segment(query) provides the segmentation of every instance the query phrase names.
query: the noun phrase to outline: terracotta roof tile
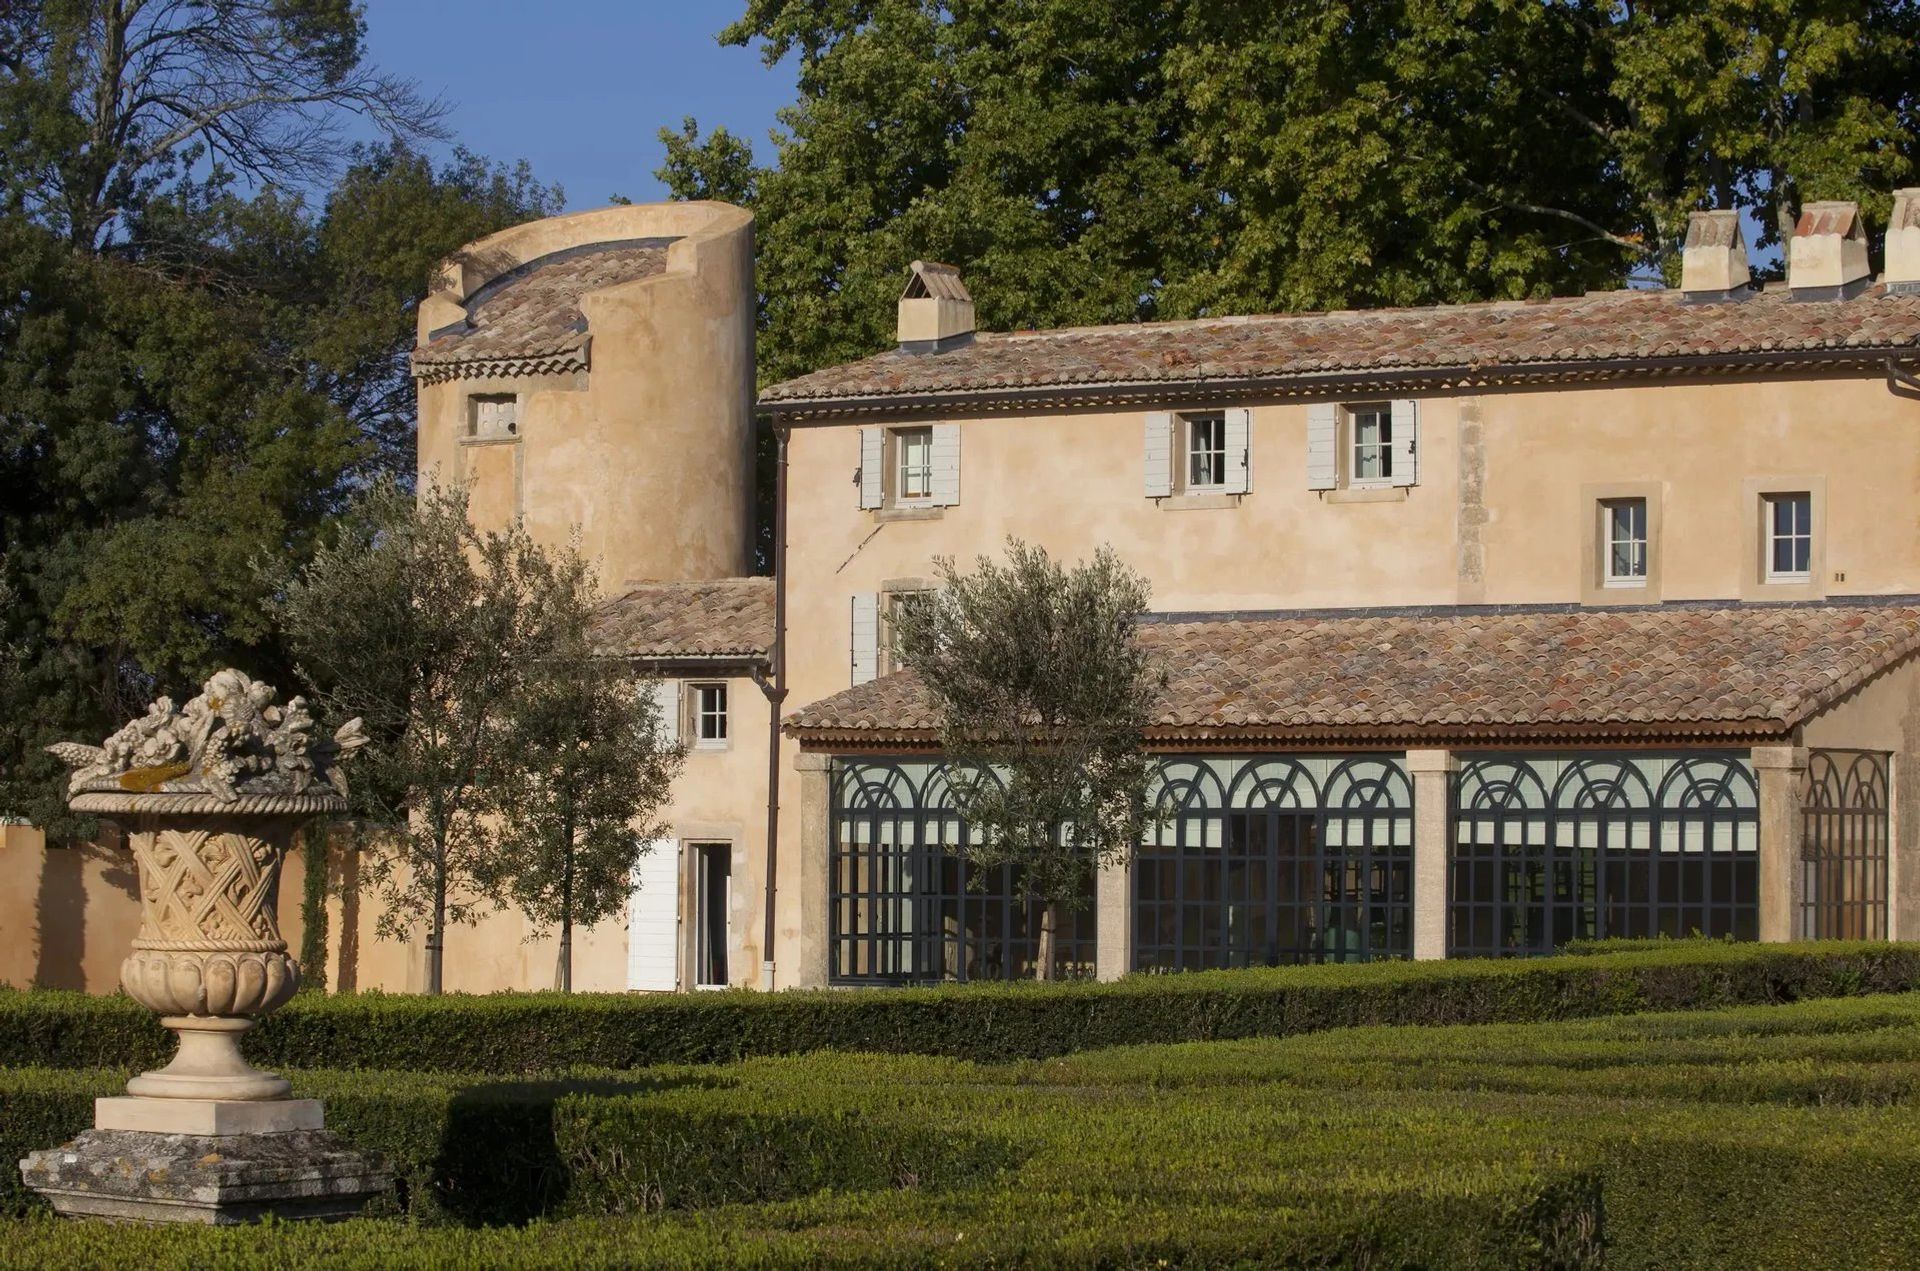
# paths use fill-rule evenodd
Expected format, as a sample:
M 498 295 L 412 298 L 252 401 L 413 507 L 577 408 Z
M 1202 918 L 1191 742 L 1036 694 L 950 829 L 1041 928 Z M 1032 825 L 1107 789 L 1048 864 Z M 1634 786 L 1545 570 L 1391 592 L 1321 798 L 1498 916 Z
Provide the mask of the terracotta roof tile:
M 1738 302 L 1687 303 L 1678 291 L 1626 290 L 1547 300 L 1315 314 L 1260 316 L 979 335 L 971 343 L 936 354 L 891 351 L 773 385 L 762 394 L 762 404 L 795 409 L 814 403 L 1003 390 L 1272 380 L 1331 374 L 1522 368 L 1537 364 L 1800 351 L 1842 360 L 1851 350 L 1920 347 L 1920 296 L 1885 294 L 1879 287 L 1846 301 L 1793 301 L 1777 286 Z
M 689 582 L 634 582 L 601 606 L 596 621 L 596 642 L 610 655 L 649 659 L 765 659 L 772 648 L 774 629 L 774 586 L 770 577 L 745 577 Z
M 1150 735 L 1157 740 L 1204 740 L 1237 735 L 1303 740 L 1383 739 L 1494 740 L 1519 736 L 1767 736 L 1781 734 L 1920 648 L 1920 607 L 1901 605 L 1745 606 L 1730 604 L 1621 610 L 1501 610 L 1155 619 L 1143 624 L 1140 638 L 1158 654 L 1171 677 Z M 930 698 L 911 672 L 901 672 L 828 697 L 788 717 L 786 728 L 813 742 L 930 741 L 939 726 Z
M 466 301 L 466 322 L 436 332 L 413 353 L 416 369 L 516 360 L 564 360 L 584 349 L 588 336 L 580 299 L 593 291 L 663 272 L 671 239 L 660 238 L 592 244 L 549 254 L 521 265 L 482 286 Z

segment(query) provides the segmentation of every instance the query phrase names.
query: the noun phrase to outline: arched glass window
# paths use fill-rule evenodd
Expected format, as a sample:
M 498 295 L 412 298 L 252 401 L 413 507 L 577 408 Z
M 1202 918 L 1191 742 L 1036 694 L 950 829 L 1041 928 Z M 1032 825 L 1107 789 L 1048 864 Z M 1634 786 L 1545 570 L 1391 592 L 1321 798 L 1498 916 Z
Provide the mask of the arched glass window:
M 1154 800 L 1162 819 L 1148 829 L 1134 866 L 1135 969 L 1165 971 L 1411 956 L 1411 788 L 1399 760 L 1385 757 L 1171 757 L 1160 764 Z
M 1757 935 L 1758 849 L 1757 782 L 1744 755 L 1696 754 L 1683 756 L 1625 755 L 1555 757 L 1488 756 L 1467 762 L 1454 780 L 1454 845 L 1450 871 L 1448 931 L 1449 953 L 1474 957 L 1549 953 L 1573 939 L 1701 934 L 1749 939 Z
M 1888 928 L 1888 864 L 1890 835 L 1889 754 L 1874 751 L 1818 749 L 1811 751 L 1802 791 L 1802 863 L 1803 893 L 1800 935 L 1810 939 L 1886 939 Z
M 964 845 L 977 839 L 956 810 L 953 787 L 958 777 L 946 764 L 912 760 L 837 760 L 833 776 L 833 835 L 829 860 L 830 982 L 844 984 L 907 984 L 962 980 L 1028 978 L 1036 973 L 1042 906 L 1021 887 L 1018 872 L 1005 866 L 984 870 L 967 860 Z M 1077 909 L 1065 913 L 1056 940 L 1056 973 L 1063 975 L 1092 975 L 1094 954 L 1093 911 L 1090 897 Z

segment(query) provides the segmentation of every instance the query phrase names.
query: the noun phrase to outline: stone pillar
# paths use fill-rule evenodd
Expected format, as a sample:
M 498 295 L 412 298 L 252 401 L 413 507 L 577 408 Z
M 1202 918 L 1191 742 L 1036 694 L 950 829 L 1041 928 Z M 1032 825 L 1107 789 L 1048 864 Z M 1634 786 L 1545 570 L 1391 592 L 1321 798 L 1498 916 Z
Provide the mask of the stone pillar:
M 796 754 L 793 763 L 799 775 L 797 795 L 800 827 L 797 842 L 791 846 L 797 851 L 799 931 L 792 972 L 779 987 L 823 987 L 829 982 L 830 918 L 829 910 L 831 826 L 831 756 L 803 751 Z
M 1117 980 L 1130 973 L 1134 940 L 1133 925 L 1132 854 L 1127 859 L 1102 865 L 1096 881 L 1096 975 L 1101 982 Z
M 1413 954 L 1417 960 L 1440 960 L 1447 956 L 1448 876 L 1452 851 L 1451 780 L 1456 765 L 1452 752 L 1442 749 L 1417 749 L 1407 751 L 1405 761 L 1413 789 L 1413 851 L 1414 859 L 1413 914 L 1414 929 Z
M 1759 786 L 1759 939 L 1764 942 L 1785 942 L 1798 938 L 1803 895 L 1801 794 L 1809 756 L 1805 747 L 1774 745 L 1752 747 L 1751 756 Z

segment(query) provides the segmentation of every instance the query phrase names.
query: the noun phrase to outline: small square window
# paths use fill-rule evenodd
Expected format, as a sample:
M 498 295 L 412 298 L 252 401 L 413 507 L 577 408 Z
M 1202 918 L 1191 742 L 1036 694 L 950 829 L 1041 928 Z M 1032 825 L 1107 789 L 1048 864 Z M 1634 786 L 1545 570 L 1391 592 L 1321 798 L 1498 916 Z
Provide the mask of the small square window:
M 695 748 L 703 749 L 724 749 L 728 743 L 728 686 L 721 682 L 690 685 L 691 722 Z
M 1185 459 L 1181 469 L 1185 490 L 1200 491 L 1222 488 L 1227 482 L 1226 416 L 1221 412 L 1182 414 L 1178 419 Z
M 912 504 L 928 502 L 933 497 L 932 429 L 928 427 L 894 429 L 889 431 L 888 440 L 894 455 L 890 468 L 892 480 L 891 496 L 894 503 Z
M 1605 587 L 1643 587 L 1647 583 L 1648 565 L 1647 504 L 1644 498 L 1602 500 L 1599 507 L 1602 581 Z
M 474 395 L 470 400 L 470 410 L 468 434 L 472 438 L 487 439 L 509 438 L 517 436 L 517 396 L 510 394 Z
M 1765 578 L 1768 583 L 1806 583 L 1811 579 L 1812 537 L 1812 499 L 1807 492 L 1768 494 L 1763 498 L 1765 546 Z
M 1390 484 L 1393 476 L 1393 425 L 1391 405 L 1383 402 L 1349 407 L 1349 484 L 1357 486 Z

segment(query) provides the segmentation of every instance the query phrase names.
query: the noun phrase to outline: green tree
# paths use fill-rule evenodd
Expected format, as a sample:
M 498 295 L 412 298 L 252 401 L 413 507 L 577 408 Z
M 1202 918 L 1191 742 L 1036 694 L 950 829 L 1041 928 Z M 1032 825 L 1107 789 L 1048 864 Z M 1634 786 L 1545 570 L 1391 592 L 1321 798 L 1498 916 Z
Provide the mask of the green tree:
M 1717 0 L 1690 4 L 1608 0 L 1390 0 L 1362 5 L 1325 0 L 752 0 L 719 38 L 797 64 L 798 99 L 782 112 L 769 163 L 753 164 L 740 139 L 687 124 L 662 134 L 668 156 L 660 174 L 676 196 L 745 199 L 756 212 L 763 332 L 758 365 L 770 381 L 886 349 L 906 261 L 945 259 L 964 270 L 988 330 L 1241 312 L 1421 304 L 1568 293 L 1671 272 L 1688 209 L 1737 205 L 1761 216 L 1773 244 L 1806 198 L 1854 198 L 1882 217 L 1892 185 L 1911 178 L 1920 149 L 1920 97 L 1911 88 L 1920 9 L 1908 0 Z
M 618 914 L 631 890 L 631 871 L 648 843 L 663 833 L 656 821 L 681 765 L 681 750 L 665 741 L 654 696 L 619 662 L 599 655 L 593 643 L 593 618 L 600 594 L 593 573 L 576 551 L 553 555 L 536 575 L 531 597 L 544 625 L 538 654 L 522 667 L 517 690 L 502 720 L 496 746 L 504 757 L 490 790 L 497 838 L 484 875 L 510 895 L 537 924 L 559 929 L 558 987 L 571 992 L 574 929 Z
M 4 143 L 7 200 L 85 251 L 114 242 L 122 219 L 204 163 L 244 175 L 258 185 L 311 181 L 337 171 L 343 117 L 357 115 L 401 142 L 441 136 L 442 106 L 422 98 L 413 84 L 370 67 L 364 57 L 365 26 L 360 6 L 347 0 L 18 0 L 0 5 L 0 143 Z
M 415 497 L 391 483 L 380 483 L 366 497 L 366 506 L 286 584 L 277 611 L 304 682 L 329 715 L 362 718 L 371 739 L 353 780 L 356 816 L 383 830 L 383 847 L 369 858 L 367 871 L 385 902 L 378 930 L 404 940 L 422 923 L 426 929 L 426 992 L 441 992 L 446 925 L 476 919 L 483 908 L 498 906 L 490 813 L 500 800 L 488 783 L 508 780 L 513 760 L 499 746 L 523 672 L 543 653 L 545 585 L 552 567 L 519 526 L 483 534 L 469 524 L 465 491 L 435 487 Z
M 1136 627 L 1149 599 L 1148 583 L 1104 546 L 1087 562 L 1066 568 L 1040 548 L 1009 539 L 1004 564 L 980 557 L 972 573 L 960 573 L 951 558 L 936 561 L 941 587 L 902 607 L 895 620 L 899 651 L 935 702 L 957 810 L 974 834 L 961 850 L 984 867 L 1012 865 L 1023 887 L 1044 906 L 1038 957 L 1040 978 L 1054 978 L 1060 916 L 1090 893 L 1099 868 L 1128 861 L 1143 832 L 1151 767 L 1142 738 L 1166 679 L 1136 637 Z

